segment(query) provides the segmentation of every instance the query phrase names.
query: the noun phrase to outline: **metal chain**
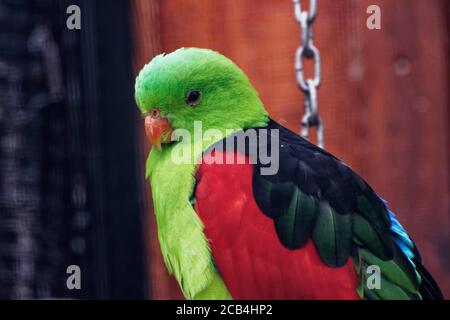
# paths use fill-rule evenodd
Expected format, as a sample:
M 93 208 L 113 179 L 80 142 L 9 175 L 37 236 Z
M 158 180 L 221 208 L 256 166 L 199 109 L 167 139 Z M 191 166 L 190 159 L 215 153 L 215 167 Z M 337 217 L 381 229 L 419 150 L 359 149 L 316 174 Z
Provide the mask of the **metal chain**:
M 302 137 L 309 139 L 309 129 L 312 127 L 317 127 L 317 143 L 319 147 L 324 148 L 324 127 L 318 112 L 317 90 L 321 82 L 321 71 L 320 54 L 313 42 L 313 33 L 312 26 L 317 14 L 317 0 L 309 0 L 309 11 L 303 10 L 301 0 L 293 0 L 296 19 L 300 26 L 301 32 L 301 44 L 296 51 L 295 60 L 295 67 L 297 83 L 298 87 L 302 90 L 305 96 L 304 107 L 304 114 L 301 120 L 302 127 L 301 132 Z M 314 77 L 310 79 L 305 79 L 304 68 L 304 64 L 303 59 L 308 60 L 313 60 L 314 68 Z

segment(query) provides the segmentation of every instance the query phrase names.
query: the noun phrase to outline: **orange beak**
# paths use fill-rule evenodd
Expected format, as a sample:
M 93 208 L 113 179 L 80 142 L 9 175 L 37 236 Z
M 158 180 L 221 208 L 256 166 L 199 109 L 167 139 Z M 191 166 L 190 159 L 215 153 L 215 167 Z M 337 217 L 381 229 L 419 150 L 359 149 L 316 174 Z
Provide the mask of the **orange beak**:
M 159 150 L 161 150 L 161 143 L 167 143 L 171 141 L 171 136 L 173 129 L 168 119 L 160 115 L 159 109 L 152 109 L 149 114 L 145 116 L 145 132 L 149 142 Z

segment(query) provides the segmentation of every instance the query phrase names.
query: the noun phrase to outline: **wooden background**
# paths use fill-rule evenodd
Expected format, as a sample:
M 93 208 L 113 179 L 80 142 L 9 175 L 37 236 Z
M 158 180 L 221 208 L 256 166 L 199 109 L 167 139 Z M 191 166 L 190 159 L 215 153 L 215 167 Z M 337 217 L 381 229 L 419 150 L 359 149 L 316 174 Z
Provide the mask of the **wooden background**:
M 326 148 L 354 168 L 389 202 L 392 209 L 420 248 L 425 264 L 437 280 L 446 296 L 450 297 L 450 234 L 449 101 L 449 2 L 445 0 L 320 0 L 318 17 L 314 25 L 316 45 L 322 54 L 323 80 L 319 95 L 319 106 L 325 125 Z M 292 0 L 136 0 L 132 2 L 135 47 L 135 73 L 157 53 L 168 52 L 183 46 L 207 47 L 218 51 L 234 60 L 247 73 L 273 118 L 298 132 L 302 108 L 302 95 L 296 87 L 293 66 L 294 52 L 299 43 L 299 30 L 293 15 Z M 174 280 L 168 276 L 162 261 L 156 236 L 155 222 L 149 200 L 145 226 L 148 239 L 149 285 L 151 298 L 158 299 L 182 298 Z M 367 7 L 372 4 L 380 5 L 382 13 L 382 30 L 370 30 L 366 29 Z M 143 139 L 142 165 L 149 149 Z M 142 180 L 142 187 L 148 189 L 148 184 Z

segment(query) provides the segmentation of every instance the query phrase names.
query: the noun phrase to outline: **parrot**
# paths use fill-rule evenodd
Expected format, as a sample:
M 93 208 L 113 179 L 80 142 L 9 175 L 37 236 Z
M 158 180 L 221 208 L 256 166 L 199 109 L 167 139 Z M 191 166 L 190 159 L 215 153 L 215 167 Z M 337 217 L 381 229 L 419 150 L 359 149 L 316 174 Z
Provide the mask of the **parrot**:
M 135 83 L 135 101 L 143 118 L 145 135 L 152 146 L 145 164 L 146 176 L 149 180 L 160 248 L 167 271 L 175 277 L 186 299 L 212 300 L 245 299 L 296 300 L 443 300 L 439 286 L 423 265 L 418 249 L 385 200 L 372 189 L 367 182 L 342 161 L 272 119 L 244 71 L 230 59 L 211 49 L 184 47 L 171 52 L 157 55 L 139 71 Z

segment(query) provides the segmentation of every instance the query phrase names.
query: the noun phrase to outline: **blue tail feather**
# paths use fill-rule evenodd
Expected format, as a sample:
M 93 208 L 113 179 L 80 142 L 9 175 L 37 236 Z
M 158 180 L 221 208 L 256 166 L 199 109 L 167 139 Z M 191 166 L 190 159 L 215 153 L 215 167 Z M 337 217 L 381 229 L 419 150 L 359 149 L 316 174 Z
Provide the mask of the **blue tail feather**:
M 392 211 L 388 209 L 388 205 L 387 201 L 380 197 L 386 207 L 388 211 L 389 217 L 391 221 L 391 226 L 390 230 L 394 237 L 393 238 L 395 242 L 406 256 L 408 257 L 410 261 L 414 264 L 412 260 L 415 258 L 414 249 L 414 244 L 404 228 L 397 219 L 395 215 Z

